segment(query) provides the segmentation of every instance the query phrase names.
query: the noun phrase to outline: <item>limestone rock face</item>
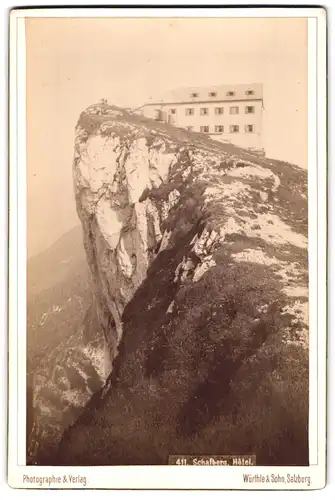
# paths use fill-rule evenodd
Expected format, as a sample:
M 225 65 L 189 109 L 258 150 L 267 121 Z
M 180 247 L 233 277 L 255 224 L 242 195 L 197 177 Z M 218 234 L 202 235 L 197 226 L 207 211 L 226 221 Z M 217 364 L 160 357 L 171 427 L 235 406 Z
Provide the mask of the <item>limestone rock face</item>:
M 94 284 L 99 319 L 103 329 L 109 354 L 105 369 L 111 372 L 103 389 L 94 395 L 75 424 L 65 432 L 55 463 L 75 465 L 140 464 L 166 464 L 169 454 L 183 453 L 198 454 L 256 453 L 258 464 L 304 464 L 308 462 L 308 284 L 307 261 L 307 174 L 294 165 L 261 157 L 231 145 L 212 141 L 202 134 L 188 132 L 138 116 L 106 104 L 98 115 L 93 106 L 83 112 L 77 124 L 73 173 L 77 206 L 83 227 L 86 253 Z

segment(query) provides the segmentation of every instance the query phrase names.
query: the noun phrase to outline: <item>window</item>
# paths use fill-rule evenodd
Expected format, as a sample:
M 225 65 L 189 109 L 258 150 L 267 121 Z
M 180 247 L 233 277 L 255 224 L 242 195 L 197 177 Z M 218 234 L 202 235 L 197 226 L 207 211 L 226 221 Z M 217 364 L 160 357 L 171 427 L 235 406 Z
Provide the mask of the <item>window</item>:
M 194 108 L 186 108 L 185 111 L 186 116 L 190 116 L 194 115 Z
M 209 97 L 216 97 L 217 95 L 217 93 L 215 92 L 209 92 Z
M 189 131 L 191 131 L 195 128 L 192 126 L 188 126 L 185 128 Z
M 200 108 L 200 115 L 208 115 L 209 113 L 209 109 L 207 108 Z
M 216 107 L 215 110 L 215 114 L 218 115 L 222 115 L 224 112 L 224 108 L 222 107 Z
M 239 107 L 237 106 L 233 106 L 231 107 L 230 108 L 230 114 L 232 115 L 239 114 Z
M 200 132 L 205 133 L 209 133 L 209 126 L 200 126 Z
M 248 90 L 244 93 L 247 95 L 254 95 L 254 90 Z
M 245 132 L 250 133 L 254 132 L 254 125 L 248 124 L 249 125 L 245 125 Z
M 170 113 L 172 114 L 176 114 L 177 110 L 175 109 L 170 109 Z
M 239 131 L 239 126 L 237 125 L 231 125 L 230 128 L 230 133 L 238 133 Z
M 235 94 L 235 92 L 233 91 L 228 91 L 227 94 L 227 96 L 234 96 Z
M 197 93 L 191 93 L 191 97 L 193 98 L 198 97 L 199 94 Z
M 255 110 L 254 106 L 246 106 L 245 109 L 245 113 L 247 114 L 251 114 L 255 112 Z
M 215 128 L 215 132 L 218 133 L 223 133 L 224 131 L 224 127 L 221 125 L 216 125 Z

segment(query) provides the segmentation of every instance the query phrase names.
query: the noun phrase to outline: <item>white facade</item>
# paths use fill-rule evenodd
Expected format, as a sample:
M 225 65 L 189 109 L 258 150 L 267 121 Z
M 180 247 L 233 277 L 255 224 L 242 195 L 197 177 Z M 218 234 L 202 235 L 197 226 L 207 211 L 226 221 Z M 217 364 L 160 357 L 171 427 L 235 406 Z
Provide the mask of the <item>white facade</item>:
M 236 85 L 213 87 L 202 89 L 181 89 L 181 91 L 175 91 L 159 101 L 146 103 L 142 109 L 143 115 L 156 120 L 168 122 L 178 127 L 208 134 L 214 139 L 228 141 L 245 148 L 262 149 L 262 120 L 263 106 L 262 87 L 259 83 L 250 85 Z

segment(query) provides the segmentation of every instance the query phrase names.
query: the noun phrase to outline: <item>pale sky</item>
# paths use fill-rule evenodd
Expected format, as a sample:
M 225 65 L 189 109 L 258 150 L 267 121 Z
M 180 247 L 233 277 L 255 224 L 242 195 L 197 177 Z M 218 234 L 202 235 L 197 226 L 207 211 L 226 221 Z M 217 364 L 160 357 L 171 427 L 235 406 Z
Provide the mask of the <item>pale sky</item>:
M 212 85 L 259 82 L 263 83 L 264 101 L 263 141 L 267 156 L 293 162 L 307 169 L 307 21 L 303 19 L 161 19 L 136 19 L 88 18 L 50 19 L 27 19 L 26 24 L 27 50 L 27 148 L 28 256 L 32 255 L 51 245 L 59 236 L 78 223 L 75 208 L 72 179 L 72 168 L 74 129 L 79 114 L 85 107 L 104 97 L 111 103 L 120 106 L 134 106 L 142 104 L 152 95 L 183 86 Z

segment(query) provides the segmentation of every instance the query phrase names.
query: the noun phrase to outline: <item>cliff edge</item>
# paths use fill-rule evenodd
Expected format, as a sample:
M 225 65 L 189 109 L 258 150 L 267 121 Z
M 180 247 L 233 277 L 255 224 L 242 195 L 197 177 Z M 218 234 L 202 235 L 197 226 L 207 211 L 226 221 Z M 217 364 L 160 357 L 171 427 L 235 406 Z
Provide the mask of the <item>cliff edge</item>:
M 307 260 L 307 173 L 294 165 L 261 157 L 234 146 L 213 141 L 202 134 L 193 133 L 132 114 L 122 109 L 105 104 L 90 107 L 82 113 L 77 124 L 73 170 L 77 209 L 83 228 L 85 251 L 94 283 L 99 318 L 106 342 L 105 370 L 110 374 L 104 387 L 92 397 L 78 420 L 64 434 L 54 463 L 69 465 L 166 464 L 170 454 L 203 454 L 256 453 L 258 465 L 308 464 L 308 283 Z

